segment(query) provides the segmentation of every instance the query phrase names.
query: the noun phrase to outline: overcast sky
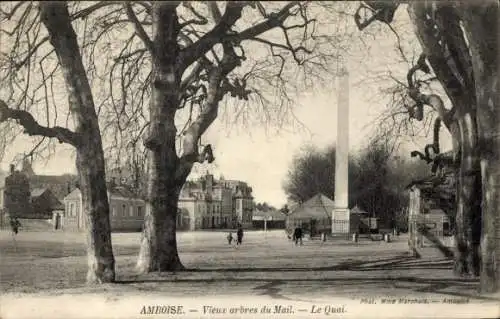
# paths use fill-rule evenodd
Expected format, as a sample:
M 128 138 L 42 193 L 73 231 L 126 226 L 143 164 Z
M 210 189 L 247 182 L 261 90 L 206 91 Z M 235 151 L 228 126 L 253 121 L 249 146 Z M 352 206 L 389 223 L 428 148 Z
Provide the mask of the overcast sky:
M 259 126 L 249 127 L 230 127 L 221 119 L 216 120 L 202 139 L 203 144 L 212 143 L 216 159 L 213 164 L 196 165 L 190 177 L 193 178 L 208 171 L 218 178 L 221 174 L 227 179 L 237 179 L 245 181 L 254 189 L 254 197 L 257 202 L 265 201 L 276 206 L 282 206 L 287 200 L 282 188 L 282 184 L 293 157 L 304 144 L 311 144 L 321 148 L 336 143 L 336 127 L 337 95 L 335 79 L 326 87 L 316 87 L 314 91 L 301 92 L 294 108 L 294 114 L 303 123 L 304 127 L 286 127 L 278 132 L 272 127 Z M 357 52 L 346 58 L 351 76 L 350 101 L 350 130 L 349 135 L 351 151 L 358 150 L 374 132 L 373 120 L 385 109 L 387 99 L 377 93 L 380 87 L 387 84 L 370 81 L 359 85 L 359 81 L 370 75 L 367 70 L 380 69 L 394 69 L 400 56 L 395 46 L 396 38 L 391 32 L 384 32 L 375 38 L 366 37 L 370 51 Z M 57 154 L 48 161 L 39 161 L 34 163 L 34 171 L 39 174 L 60 174 L 76 172 L 71 148 L 58 146 Z M 6 170 L 16 154 L 29 150 L 34 140 L 24 136 L 17 139 L 16 144 L 9 148 L 1 163 L 1 169 Z M 418 138 L 413 141 L 407 141 L 403 148 L 409 150 L 420 148 L 430 139 Z M 400 9 L 396 18 L 400 19 L 399 27 L 410 34 L 405 10 Z M 414 48 L 418 48 L 418 44 L 414 39 L 410 39 Z M 404 68 L 399 70 L 404 74 Z M 409 151 L 406 155 L 409 159 Z

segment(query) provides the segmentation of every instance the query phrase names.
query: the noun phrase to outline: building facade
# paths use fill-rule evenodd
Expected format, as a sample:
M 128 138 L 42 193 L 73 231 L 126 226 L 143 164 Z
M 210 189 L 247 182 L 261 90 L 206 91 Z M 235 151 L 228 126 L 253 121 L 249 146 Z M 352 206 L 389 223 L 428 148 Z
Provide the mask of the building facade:
M 124 186 L 120 185 L 108 185 L 108 197 L 110 209 L 111 231 L 140 231 L 142 228 L 146 206 L 144 200 L 140 199 Z M 80 189 L 76 188 L 64 198 L 65 214 L 61 222 L 61 228 L 68 230 L 72 230 L 81 231 L 85 229 L 85 217 L 83 211 L 82 195 Z
M 43 220 L 52 220 L 56 222 L 59 220 L 57 216 L 64 215 L 63 209 L 62 200 L 76 183 L 76 176 L 68 174 L 64 175 L 39 175 L 34 172 L 30 161 L 26 157 L 22 162 L 21 170 L 15 170 L 15 165 L 11 165 L 9 175 L 0 171 L 0 226 L 3 227 L 8 224 L 9 216 L 15 216 L 22 219 Z
M 254 203 L 252 195 L 252 188 L 246 183 L 241 181 L 220 179 L 216 180 L 212 174 L 207 174 L 195 181 L 187 181 L 181 191 L 178 204 L 180 219 L 182 220 L 181 229 L 193 230 L 202 229 L 212 229 L 233 228 L 240 224 L 247 229 L 252 227 L 252 215 L 254 207 Z

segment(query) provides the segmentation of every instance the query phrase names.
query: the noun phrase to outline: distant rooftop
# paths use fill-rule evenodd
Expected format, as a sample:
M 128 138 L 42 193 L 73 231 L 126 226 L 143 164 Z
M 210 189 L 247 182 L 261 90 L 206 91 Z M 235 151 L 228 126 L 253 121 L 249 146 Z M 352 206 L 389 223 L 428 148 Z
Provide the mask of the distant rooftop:
M 323 194 L 319 193 L 303 203 L 299 205 L 291 212 L 290 216 L 293 218 L 308 218 L 312 217 L 321 218 L 330 218 L 332 211 L 335 207 L 334 201 L 329 198 Z

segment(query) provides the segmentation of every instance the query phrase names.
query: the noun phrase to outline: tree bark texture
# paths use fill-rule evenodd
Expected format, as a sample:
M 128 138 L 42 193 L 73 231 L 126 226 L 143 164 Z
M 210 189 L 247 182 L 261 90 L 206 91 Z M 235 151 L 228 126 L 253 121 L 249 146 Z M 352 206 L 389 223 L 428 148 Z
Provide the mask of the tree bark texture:
M 76 147 L 77 155 L 76 163 L 80 182 L 80 189 L 82 193 L 83 209 L 86 222 L 85 226 L 87 249 L 88 264 L 87 283 L 98 283 L 111 282 L 115 280 L 115 263 L 112 248 L 109 214 L 109 205 L 105 179 L 104 156 L 98 120 L 92 94 L 80 53 L 76 35 L 72 26 L 66 2 L 40 2 L 41 19 L 48 31 L 50 42 L 55 49 L 64 77 L 68 92 L 70 112 L 73 116 L 75 124 L 75 134 L 68 142 Z
M 180 191 L 188 175 L 181 177 L 177 176 L 180 161 L 176 151 L 176 137 L 175 114 L 179 106 L 179 97 L 181 78 L 182 73 L 179 69 L 177 60 L 180 50 L 177 40 L 180 27 L 176 12 L 176 6 L 165 2 L 158 2 L 153 4 L 153 32 L 152 51 L 153 72 L 152 95 L 150 107 L 150 125 L 148 134 L 145 140 L 145 145 L 148 149 L 149 164 L 148 171 L 147 205 L 137 269 L 141 274 L 153 271 L 176 271 L 184 268 L 178 255 L 176 237 L 177 205 Z
M 460 165 L 458 173 L 457 188 L 457 199 L 456 226 L 455 240 L 456 240 L 455 272 L 459 275 L 472 275 L 479 276 L 480 268 L 479 256 L 481 204 L 481 186 L 479 173 L 477 169 L 479 166 L 479 162 L 477 146 L 477 130 L 474 113 L 471 112 L 464 115 L 459 114 L 459 121 L 461 146 L 460 151 Z
M 175 177 L 165 168 L 165 157 L 152 151 L 148 176 L 148 202 L 147 204 L 139 256 L 137 264 L 137 270 L 141 273 L 146 273 L 156 271 L 175 271 L 184 269 L 179 257 L 177 249 L 176 232 L 177 208 L 180 190 L 183 183 L 174 181 Z
M 115 279 L 115 262 L 112 247 L 111 232 L 111 228 L 109 216 L 110 212 L 106 184 L 105 180 L 104 157 L 102 149 L 97 146 L 100 144 L 100 134 L 98 138 L 89 136 L 86 140 L 77 150 L 77 166 L 82 197 L 82 209 L 85 220 L 85 230 L 87 249 L 88 266 L 87 283 L 96 283 L 113 282 Z
M 464 2 L 457 6 L 464 25 L 464 29 L 469 40 L 475 83 L 475 87 L 477 102 L 477 119 L 480 142 L 482 189 L 482 223 L 481 246 L 481 290 L 486 293 L 500 291 L 500 155 L 500 112 L 498 82 L 498 46 L 499 6 L 498 1 L 479 1 L 474 3 Z

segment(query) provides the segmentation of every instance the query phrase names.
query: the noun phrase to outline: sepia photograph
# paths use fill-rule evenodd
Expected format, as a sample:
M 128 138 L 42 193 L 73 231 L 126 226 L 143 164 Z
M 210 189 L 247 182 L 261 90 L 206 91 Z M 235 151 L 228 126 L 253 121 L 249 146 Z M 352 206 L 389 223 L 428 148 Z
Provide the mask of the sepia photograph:
M 500 100 L 498 96 L 500 9 L 499 0 L 383 0 L 379 1 L 2 1 L 0 12 L 0 319 L 226 318 L 500 318 Z

